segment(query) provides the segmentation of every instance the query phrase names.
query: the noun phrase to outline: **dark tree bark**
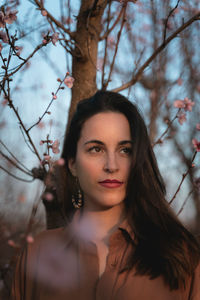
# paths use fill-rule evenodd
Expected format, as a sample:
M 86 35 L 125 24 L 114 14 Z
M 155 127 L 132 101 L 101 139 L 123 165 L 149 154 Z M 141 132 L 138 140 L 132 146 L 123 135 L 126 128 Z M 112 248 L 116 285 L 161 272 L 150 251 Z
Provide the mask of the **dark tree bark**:
M 75 50 L 73 55 L 72 70 L 72 76 L 76 79 L 73 86 L 72 91 L 72 100 L 70 109 L 69 114 L 69 121 L 72 115 L 76 108 L 78 102 L 82 99 L 89 97 L 94 94 L 97 88 L 96 85 L 97 61 L 98 44 L 100 36 L 102 26 L 101 22 L 103 13 L 108 2 L 104 0 L 90 0 L 82 0 L 80 9 L 79 14 L 77 18 L 77 29 L 75 35 L 75 39 L 76 45 Z
M 75 79 L 72 91 L 72 96 L 70 109 L 68 117 L 68 125 L 77 105 L 80 100 L 89 97 L 94 94 L 97 89 L 96 82 L 97 65 L 98 43 L 99 42 L 102 25 L 102 16 L 107 4 L 107 1 L 101 0 L 82 0 L 79 13 L 77 19 L 77 28 L 75 34 L 74 32 L 75 48 L 73 53 L 72 70 L 72 75 Z M 54 200 L 50 203 L 44 200 L 46 215 L 47 229 L 59 227 L 65 225 L 65 219 L 63 218 L 61 206 L 56 193 L 47 187 L 47 191 L 50 191 L 54 196 Z

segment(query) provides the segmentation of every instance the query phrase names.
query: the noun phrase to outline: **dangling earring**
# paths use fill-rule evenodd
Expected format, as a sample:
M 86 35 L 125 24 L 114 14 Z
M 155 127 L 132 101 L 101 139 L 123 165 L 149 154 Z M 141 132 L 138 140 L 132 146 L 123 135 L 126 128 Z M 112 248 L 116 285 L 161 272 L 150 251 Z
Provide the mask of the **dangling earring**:
M 76 195 L 72 195 L 72 203 L 74 207 L 74 208 L 78 209 L 83 205 L 82 194 L 80 189 L 78 186 L 78 190 Z M 78 185 L 78 181 L 76 177 L 77 186 Z

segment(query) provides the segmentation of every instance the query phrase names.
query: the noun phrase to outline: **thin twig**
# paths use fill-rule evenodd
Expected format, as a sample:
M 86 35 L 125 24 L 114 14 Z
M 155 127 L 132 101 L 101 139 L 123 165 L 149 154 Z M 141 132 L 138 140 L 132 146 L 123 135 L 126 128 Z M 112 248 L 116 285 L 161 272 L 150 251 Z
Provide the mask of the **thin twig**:
M 31 54 L 27 57 L 23 63 L 22 63 L 17 67 L 16 67 L 14 71 L 9 73 L 8 76 L 9 77 L 10 77 L 20 70 L 28 61 L 29 59 L 33 57 L 35 53 L 43 47 L 47 45 L 45 44 L 41 43 L 43 44 L 38 45 Z
M 15 162 L 4 153 L 0 150 L 0 153 L 2 156 L 3 157 L 14 166 L 21 171 L 29 176 L 31 176 L 32 178 L 32 176 L 31 172 L 28 172 L 23 169 Z
M 193 192 L 193 190 L 191 190 L 188 194 L 181 207 L 177 214 L 178 217 L 183 210 L 190 196 Z
M 166 129 L 162 134 L 152 145 L 153 148 L 156 144 L 158 144 L 162 143 L 162 138 L 166 135 L 174 121 L 178 118 L 178 115 L 181 109 L 179 109 L 174 118 L 170 121 L 169 121 L 168 125 Z
M 54 96 L 57 96 L 57 94 L 61 88 L 62 85 L 66 77 L 60 82 L 60 83 L 55 93 L 52 97 L 52 99 L 48 105 L 46 109 L 41 117 L 39 117 L 39 120 L 30 127 L 27 129 L 27 133 L 28 132 L 34 127 L 39 124 L 46 114 L 47 114 L 50 107 L 54 101 L 55 101 Z
M 108 27 L 105 33 L 102 37 L 99 38 L 99 41 L 101 41 L 107 38 L 108 36 L 111 32 L 116 26 L 120 20 L 123 12 L 123 6 L 116 20 L 113 25 L 112 25 L 110 29 Z M 111 6 L 111 1 L 110 4 Z M 109 24 L 109 21 L 108 22 Z
M 11 176 L 12 177 L 18 180 L 25 182 L 33 182 L 34 181 L 34 177 L 32 180 L 27 180 L 19 177 L 11 173 L 3 167 L 0 165 L 0 169 L 1 169 Z
M 27 228 L 25 236 L 26 238 L 31 231 L 32 227 L 32 226 L 34 222 L 34 218 L 36 214 L 38 207 L 41 201 L 41 196 L 38 195 L 41 194 L 41 192 L 40 194 L 38 190 L 35 198 L 35 201 L 34 201 L 32 209 L 31 214 Z M 42 194 L 43 194 L 45 190 L 45 186 L 43 189 Z
M 200 13 L 198 13 L 191 18 L 185 23 L 176 30 L 172 35 L 167 38 L 165 42 L 160 45 L 154 52 L 146 61 L 141 67 L 133 78 L 128 82 L 124 84 L 117 88 L 115 88 L 111 91 L 118 92 L 119 92 L 135 84 L 141 77 L 143 73 L 143 72 L 161 51 L 176 37 L 180 33 L 193 23 L 193 22 L 198 21 L 200 20 Z
M 104 83 L 103 88 L 104 89 L 106 89 L 110 81 L 111 76 L 113 69 L 117 53 L 120 39 L 121 38 L 121 34 L 125 23 L 126 22 L 125 18 L 127 5 L 127 1 L 126 3 L 123 7 L 123 13 L 121 26 L 117 36 L 117 42 L 115 47 L 115 51 L 111 65 L 110 70 L 107 81 Z
M 25 134 L 22 128 L 21 127 L 20 125 L 19 128 L 21 132 L 24 139 L 24 141 L 27 146 L 33 154 L 35 154 L 33 150 L 26 139 Z
M 176 5 L 169 13 L 166 19 L 165 20 L 165 26 L 164 24 L 165 28 L 164 26 L 163 41 L 164 44 L 166 39 L 167 25 L 170 17 L 176 9 L 178 7 L 180 0 L 178 0 Z
M 188 172 L 185 172 L 182 176 L 182 178 L 178 187 L 174 195 L 170 201 L 169 200 L 169 204 L 170 206 L 176 197 L 178 193 L 179 192 L 182 185 L 186 177 L 189 173 L 191 168 L 192 168 L 192 163 L 193 163 L 197 153 L 197 151 L 195 151 L 191 161 L 191 163 L 187 171 Z
M 102 73 L 102 88 L 104 85 L 104 80 L 105 72 L 105 68 L 107 56 L 107 48 L 108 34 L 105 38 L 104 56 L 103 62 Z M 108 31 L 110 20 L 110 15 L 111 3 L 110 1 L 108 9 L 107 24 L 107 33 Z
M 27 172 L 31 172 L 25 165 L 20 162 L 17 158 L 8 148 L 0 139 L 0 142 L 2 145 L 12 157 L 16 160 L 18 164 L 22 166 Z
M 54 18 L 52 14 L 50 14 L 48 10 L 46 10 L 47 9 L 43 7 L 42 2 L 41 4 L 38 0 L 34 0 L 35 4 L 41 9 L 39 10 L 45 10 L 47 12 L 47 18 L 49 19 L 54 23 L 55 23 L 57 27 L 59 27 L 73 39 L 74 39 L 74 33 L 69 30 L 66 28 L 64 26 L 61 22 Z
M 28 138 L 29 141 L 34 151 L 34 152 L 38 158 L 39 160 L 40 162 L 41 160 L 40 156 L 35 146 L 29 133 L 25 127 L 25 126 L 18 112 L 18 111 L 13 104 L 13 103 L 9 96 L 5 90 L 5 88 L 3 88 L 3 91 L 5 96 L 8 101 L 10 108 L 12 108 L 22 128 Z M 9 84 L 9 78 L 7 78 L 8 86 Z M 8 94 L 9 92 L 9 86 L 8 88 Z

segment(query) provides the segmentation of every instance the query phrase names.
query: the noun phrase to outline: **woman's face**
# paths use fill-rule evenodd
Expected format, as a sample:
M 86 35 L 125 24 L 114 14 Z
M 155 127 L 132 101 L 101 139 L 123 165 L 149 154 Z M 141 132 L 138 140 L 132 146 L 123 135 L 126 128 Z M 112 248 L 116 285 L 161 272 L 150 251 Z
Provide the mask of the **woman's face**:
M 71 159 L 69 162 L 69 167 L 72 174 L 78 178 L 82 190 L 84 194 L 84 208 L 91 210 L 100 210 L 112 207 L 121 204 L 125 197 L 126 193 L 126 188 L 130 170 L 132 153 L 132 144 L 130 128 L 128 120 L 123 114 L 116 112 L 102 112 L 90 117 L 83 125 L 80 138 L 77 144 L 77 152 L 75 160 Z

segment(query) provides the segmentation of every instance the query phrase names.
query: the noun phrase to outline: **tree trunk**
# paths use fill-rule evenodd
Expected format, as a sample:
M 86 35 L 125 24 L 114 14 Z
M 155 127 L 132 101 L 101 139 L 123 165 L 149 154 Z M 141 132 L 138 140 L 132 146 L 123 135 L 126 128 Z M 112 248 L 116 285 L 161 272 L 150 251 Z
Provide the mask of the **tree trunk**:
M 102 26 L 101 23 L 103 13 L 108 2 L 104 0 L 82 0 L 79 13 L 77 19 L 77 28 L 74 36 L 75 44 L 75 48 L 73 53 L 72 70 L 72 77 L 75 78 L 74 84 L 72 90 L 72 95 L 71 104 L 68 117 L 68 125 L 79 101 L 82 99 L 89 97 L 94 94 L 97 89 L 96 82 L 97 62 L 98 48 L 98 44 Z M 55 192 L 54 195 L 54 199 L 50 205 L 44 201 L 45 208 L 46 212 L 47 229 L 50 229 L 62 226 L 64 225 L 64 220 L 60 210 L 58 200 Z
M 102 27 L 101 22 L 102 16 L 106 6 L 107 1 L 99 0 L 100 1 L 88 0 L 89 1 L 82 0 L 77 23 L 77 29 L 75 35 L 75 40 L 76 44 L 74 53 L 73 54 L 72 71 L 72 75 L 75 79 L 74 85 L 72 89 L 72 98 L 71 105 L 69 113 L 69 120 L 70 120 L 76 108 L 78 102 L 82 99 L 89 97 L 94 94 L 97 89 L 96 82 L 97 63 L 98 45 L 100 35 Z

